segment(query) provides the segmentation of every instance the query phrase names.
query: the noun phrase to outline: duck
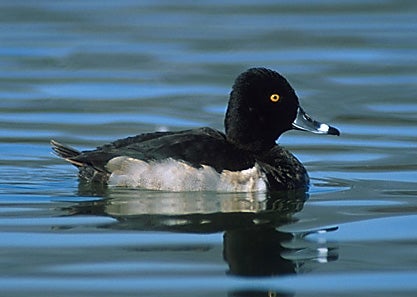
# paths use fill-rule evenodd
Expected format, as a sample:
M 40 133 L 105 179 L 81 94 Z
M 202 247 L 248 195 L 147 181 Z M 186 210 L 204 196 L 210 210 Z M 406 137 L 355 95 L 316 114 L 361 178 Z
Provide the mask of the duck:
M 316 121 L 305 112 L 300 105 L 298 96 L 288 81 L 277 71 L 261 67 L 247 69 L 236 77 L 231 90 L 224 121 L 224 132 L 206 127 L 177 131 L 151 132 L 125 138 L 100 146 L 93 150 L 80 151 L 70 146 L 51 139 L 52 150 L 55 154 L 78 168 L 79 172 L 79 179 L 89 183 L 102 184 L 108 187 L 121 187 L 180 192 L 185 191 L 248 192 L 263 192 L 284 191 L 309 188 L 309 176 L 303 164 L 289 151 L 277 143 L 280 136 L 290 130 L 298 130 L 327 135 L 340 135 L 339 129 L 326 124 Z

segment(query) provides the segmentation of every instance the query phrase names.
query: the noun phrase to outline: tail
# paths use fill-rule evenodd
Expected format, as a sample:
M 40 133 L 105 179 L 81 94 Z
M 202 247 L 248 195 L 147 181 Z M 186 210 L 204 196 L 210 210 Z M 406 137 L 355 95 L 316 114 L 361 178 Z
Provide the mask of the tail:
M 56 155 L 64 159 L 74 165 L 78 167 L 85 165 L 82 163 L 71 159 L 81 154 L 81 152 L 67 145 L 58 142 L 54 140 L 51 140 L 50 143 L 52 147 L 52 149 Z

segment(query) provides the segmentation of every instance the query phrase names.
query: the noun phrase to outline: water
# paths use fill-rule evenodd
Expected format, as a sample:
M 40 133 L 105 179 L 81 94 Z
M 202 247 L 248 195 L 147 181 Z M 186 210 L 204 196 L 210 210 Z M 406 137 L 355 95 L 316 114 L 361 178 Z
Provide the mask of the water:
M 0 13 L 0 166 L 0 287 L 2 296 L 382 296 L 414 296 L 417 286 L 416 246 L 417 242 L 417 192 L 416 188 L 417 106 L 416 100 L 417 30 L 415 1 L 259 1 L 255 2 L 131 1 L 2 1 Z M 122 190 L 85 189 L 76 179 L 76 170 L 52 155 L 48 143 L 51 138 L 85 149 L 122 137 L 149 131 L 207 126 L 222 129 L 223 116 L 230 87 L 236 75 L 250 66 L 267 66 L 282 72 L 297 90 L 305 110 L 316 118 L 338 127 L 343 132 L 339 138 L 289 132 L 279 140 L 306 165 L 312 180 L 309 193 L 287 193 L 265 200 L 257 195 L 200 193 L 193 194 Z

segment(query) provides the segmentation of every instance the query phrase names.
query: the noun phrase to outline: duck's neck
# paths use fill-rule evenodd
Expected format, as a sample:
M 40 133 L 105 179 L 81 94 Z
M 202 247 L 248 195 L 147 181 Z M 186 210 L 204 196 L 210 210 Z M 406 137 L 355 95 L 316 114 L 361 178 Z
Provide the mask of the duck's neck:
M 227 138 L 227 140 L 240 149 L 256 153 L 259 153 L 266 152 L 270 150 L 275 146 L 278 145 L 274 142 L 272 142 L 268 143 L 257 140 L 250 141 L 244 142 L 240 139 L 233 138 L 231 137 L 226 134 Z

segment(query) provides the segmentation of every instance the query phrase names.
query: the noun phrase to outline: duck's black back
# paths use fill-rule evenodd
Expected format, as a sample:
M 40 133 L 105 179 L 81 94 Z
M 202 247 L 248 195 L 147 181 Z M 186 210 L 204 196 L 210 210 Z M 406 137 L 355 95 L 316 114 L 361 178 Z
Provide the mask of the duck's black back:
M 227 141 L 224 134 L 211 128 L 201 128 L 176 132 L 158 132 L 139 135 L 118 140 L 100 147 L 93 151 L 84 151 L 72 160 L 91 165 L 95 168 L 105 170 L 106 163 L 111 159 L 118 156 L 126 156 L 145 161 L 156 161 L 170 158 L 183 161 L 197 168 L 206 165 L 213 167 L 217 171 L 228 170 L 235 171 L 247 169 L 254 166 L 255 162 L 254 156 L 246 151 L 239 149 Z

